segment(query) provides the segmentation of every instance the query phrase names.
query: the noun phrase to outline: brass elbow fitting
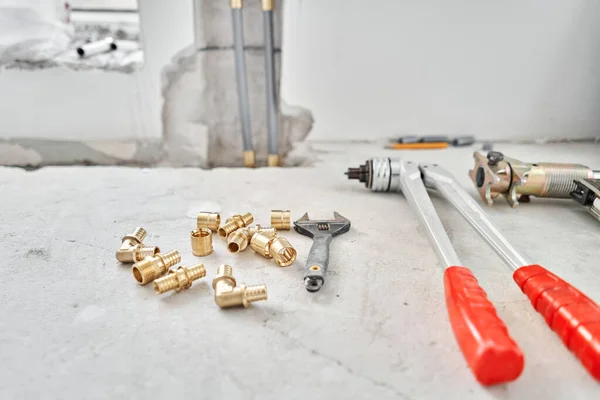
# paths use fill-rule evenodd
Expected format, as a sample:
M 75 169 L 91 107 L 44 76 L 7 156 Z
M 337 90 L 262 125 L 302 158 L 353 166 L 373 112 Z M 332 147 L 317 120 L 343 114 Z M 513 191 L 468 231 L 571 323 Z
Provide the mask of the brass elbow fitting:
M 207 256 L 213 252 L 212 237 L 212 233 L 210 229 L 206 228 L 201 228 L 190 232 L 191 246 L 193 255 L 198 256 Z
M 232 274 L 232 267 L 228 265 L 220 265 L 218 269 L 217 274 L 213 280 L 213 287 L 215 291 L 215 303 L 221 308 L 226 308 L 238 306 L 248 307 L 249 303 L 267 299 L 267 290 L 266 285 L 246 286 L 244 283 L 237 286 L 236 281 Z
M 271 242 L 272 243 L 276 236 L 268 232 L 256 232 L 252 237 L 250 241 L 250 245 L 253 251 L 267 258 L 272 258 L 270 251 Z
M 290 210 L 271 210 L 271 226 L 279 230 L 290 230 L 291 222 L 291 215 Z
M 181 256 L 177 250 L 173 250 L 164 254 L 160 254 L 160 253 L 133 264 L 132 268 L 132 272 L 137 282 L 141 285 L 145 285 L 150 282 L 165 274 L 170 267 L 180 262 Z
M 269 253 L 278 266 L 285 267 L 290 265 L 296 260 L 297 252 L 285 237 L 275 237 L 272 241 L 269 247 Z
M 227 239 L 228 243 L 228 251 L 234 254 L 245 250 L 250 242 L 253 235 L 258 232 L 266 232 L 276 237 L 276 230 L 271 227 L 262 228 L 258 223 L 256 226 L 252 227 L 241 228 L 233 232 L 229 235 Z
M 246 227 L 252 223 L 254 219 L 252 213 L 247 213 L 243 215 L 235 215 L 228 219 L 227 218 L 226 224 L 218 229 L 218 233 L 221 238 L 226 239 L 229 234 L 240 228 Z
M 209 229 L 214 232 L 218 231 L 220 224 L 220 217 L 219 213 L 207 212 L 200 212 L 197 217 L 197 228 L 200 229 L 205 228 Z
M 122 263 L 133 263 L 142 260 L 147 257 L 152 256 L 160 252 L 159 248 L 155 246 L 151 247 L 145 247 L 143 243 L 142 243 L 146 236 L 146 230 L 140 227 L 137 227 L 132 234 L 124 236 L 122 239 L 122 243 L 116 253 L 117 260 Z
M 184 289 L 188 289 L 192 286 L 192 282 L 206 276 L 206 270 L 204 265 L 199 264 L 191 267 L 181 266 L 175 270 L 169 270 L 167 275 L 154 281 L 153 283 L 154 289 L 157 294 L 162 294 L 171 290 L 178 292 Z

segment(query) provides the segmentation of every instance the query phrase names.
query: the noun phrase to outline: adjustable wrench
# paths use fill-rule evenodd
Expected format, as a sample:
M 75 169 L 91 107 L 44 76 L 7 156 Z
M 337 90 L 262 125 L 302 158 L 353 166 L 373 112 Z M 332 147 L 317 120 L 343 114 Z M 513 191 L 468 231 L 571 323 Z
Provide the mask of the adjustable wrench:
M 424 187 L 434 189 L 456 208 L 459 212 L 514 272 L 513 278 L 520 288 L 529 298 L 536 311 L 543 315 L 547 323 L 561 338 L 567 347 L 577 356 L 588 371 L 595 379 L 600 380 L 600 307 L 591 299 L 571 285 L 539 265 L 531 263 L 517 251 L 476 202 L 456 181 L 452 175 L 436 164 L 422 164 L 416 168 L 417 164 L 396 159 L 380 158 L 370 160 L 359 168 L 350 168 L 347 173 L 350 179 L 358 179 L 374 191 L 402 191 L 426 229 L 430 240 L 441 262 L 447 265 L 454 263 L 455 253 L 448 251 L 445 235 L 441 236 L 439 221 Z M 505 327 L 494 312 L 492 317 L 493 306 L 468 270 L 450 277 L 453 267 L 448 267 L 445 273 L 446 300 L 452 325 L 462 351 L 479 381 L 484 384 L 497 383 L 514 379 L 518 376 L 516 366 L 510 368 L 492 352 L 491 359 L 482 356 L 481 350 L 509 337 Z M 492 336 L 488 335 L 495 329 L 496 333 Z
M 321 289 L 324 282 L 329 262 L 329 245 L 334 237 L 349 231 L 351 225 L 350 221 L 342 216 L 338 213 L 334 212 L 334 220 L 310 220 L 307 212 L 298 220 L 294 222 L 294 229 L 299 233 L 313 238 L 313 244 L 310 250 L 307 261 L 303 281 L 308 292 L 315 292 Z

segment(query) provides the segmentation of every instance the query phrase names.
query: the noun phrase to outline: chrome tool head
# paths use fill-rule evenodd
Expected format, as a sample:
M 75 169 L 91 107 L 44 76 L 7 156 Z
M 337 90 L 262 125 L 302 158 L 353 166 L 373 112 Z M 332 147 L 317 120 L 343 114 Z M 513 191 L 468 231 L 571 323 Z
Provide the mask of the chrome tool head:
M 349 220 L 334 211 L 334 220 L 310 220 L 307 212 L 298 220 L 294 222 L 294 229 L 299 233 L 311 237 L 320 234 L 329 234 L 332 236 L 336 236 L 349 231 L 351 224 Z

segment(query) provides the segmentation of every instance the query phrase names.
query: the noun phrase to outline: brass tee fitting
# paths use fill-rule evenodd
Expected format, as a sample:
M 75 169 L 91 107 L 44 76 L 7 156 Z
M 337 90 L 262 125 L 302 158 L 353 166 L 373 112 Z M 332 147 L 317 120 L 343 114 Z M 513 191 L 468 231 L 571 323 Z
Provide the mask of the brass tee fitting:
M 197 217 L 197 229 L 205 228 L 209 229 L 214 232 L 216 232 L 220 225 L 220 217 L 219 213 L 207 212 L 200 212 Z
M 250 241 L 250 245 L 253 251 L 267 258 L 272 258 L 270 251 L 271 242 L 272 243 L 276 236 L 268 232 L 256 232 L 252 237 Z
M 212 237 L 212 233 L 210 229 L 206 228 L 199 228 L 201 229 L 191 231 L 190 234 L 192 253 L 196 256 L 207 256 L 213 252 Z
M 204 265 L 199 264 L 191 267 L 181 266 L 175 270 L 169 270 L 167 275 L 158 279 L 153 282 L 154 289 L 157 294 L 162 294 L 171 290 L 178 292 L 184 289 L 188 289 L 192 286 L 192 282 L 206 276 L 206 270 Z
M 277 237 L 273 239 L 269 247 L 269 253 L 278 266 L 285 267 L 290 265 L 296 260 L 297 252 L 292 246 L 286 238 L 282 237 Z
M 291 217 L 290 210 L 271 210 L 271 226 L 279 230 L 290 230 L 291 222 Z
M 218 229 L 218 233 L 221 238 L 226 239 L 230 233 L 240 228 L 246 227 L 252 223 L 254 219 L 252 213 L 247 213 L 243 215 L 235 215 L 228 219 L 227 218 L 226 224 Z
M 132 234 L 124 236 L 122 239 L 122 243 L 116 253 L 117 260 L 122 263 L 132 263 L 143 260 L 146 257 L 152 256 L 160 252 L 159 248 L 155 246 L 151 247 L 145 247 L 143 243 L 142 243 L 146 236 L 146 230 L 140 227 L 137 227 Z
M 266 285 L 247 286 L 244 284 L 236 285 L 236 281 L 232 274 L 232 267 L 228 265 L 220 265 L 218 269 L 217 274 L 213 280 L 213 287 L 215 291 L 215 303 L 221 308 L 240 306 L 248 307 L 249 303 L 267 299 L 267 290 Z
M 173 250 L 164 254 L 160 254 L 160 253 L 133 264 L 132 268 L 132 272 L 137 282 L 141 285 L 145 285 L 150 282 L 165 274 L 170 267 L 180 262 L 181 256 L 177 250 Z
M 263 228 L 257 224 L 256 226 L 252 227 L 241 228 L 233 232 L 229 235 L 227 239 L 228 243 L 228 251 L 232 253 L 237 253 L 246 249 L 253 235 L 258 232 L 266 232 L 276 237 L 276 230 L 271 227 L 267 227 Z

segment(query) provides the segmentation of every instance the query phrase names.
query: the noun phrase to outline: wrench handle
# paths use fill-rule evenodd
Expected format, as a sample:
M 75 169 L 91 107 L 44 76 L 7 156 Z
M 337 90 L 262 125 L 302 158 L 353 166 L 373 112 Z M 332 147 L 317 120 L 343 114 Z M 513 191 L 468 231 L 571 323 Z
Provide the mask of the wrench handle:
M 535 310 L 543 316 L 549 326 L 562 340 L 569 350 L 573 352 L 588 371 L 596 380 L 600 380 L 600 306 L 584 294 L 568 283 L 539 265 L 530 265 L 521 267 L 514 272 L 513 278 L 520 288 L 529 298 Z
M 444 282 L 446 304 L 452 328 L 460 348 L 468 364 L 476 378 L 482 385 L 489 385 L 513 381 L 520 375 L 524 367 L 524 357 L 519 347 L 510 336 L 506 326 L 497 314 L 493 305 L 471 271 L 467 268 L 459 266 L 451 266 L 445 269 Z
M 309 292 L 315 292 L 319 290 L 324 283 L 329 261 L 329 250 L 330 244 L 333 238 L 332 234 L 318 234 L 313 237 L 313 242 L 307 260 L 305 269 L 304 280 L 306 288 Z

